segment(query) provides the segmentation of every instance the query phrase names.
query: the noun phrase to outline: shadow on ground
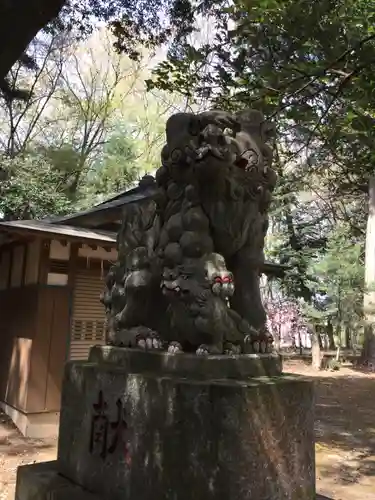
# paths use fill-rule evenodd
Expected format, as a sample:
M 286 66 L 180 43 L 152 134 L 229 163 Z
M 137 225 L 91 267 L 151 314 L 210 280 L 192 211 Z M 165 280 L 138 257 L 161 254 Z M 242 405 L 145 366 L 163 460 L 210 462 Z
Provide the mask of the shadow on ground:
M 356 482 L 360 476 L 375 476 L 375 401 L 374 397 L 375 389 L 375 379 L 371 378 L 346 376 L 337 378 L 329 377 L 320 378 L 316 386 L 317 395 L 316 408 L 316 433 L 317 445 L 326 446 L 330 448 L 338 448 L 346 453 L 347 460 L 345 464 L 337 463 L 332 463 L 330 469 L 326 474 L 334 472 L 338 476 L 338 480 L 344 482 Z
M 316 499 L 343 500 L 375 500 L 375 375 L 353 367 L 346 367 L 337 372 L 316 372 L 302 363 L 298 365 L 285 365 L 285 371 L 301 374 L 310 377 L 315 382 L 316 404 L 316 417 L 315 421 L 316 441 L 317 491 L 324 496 Z

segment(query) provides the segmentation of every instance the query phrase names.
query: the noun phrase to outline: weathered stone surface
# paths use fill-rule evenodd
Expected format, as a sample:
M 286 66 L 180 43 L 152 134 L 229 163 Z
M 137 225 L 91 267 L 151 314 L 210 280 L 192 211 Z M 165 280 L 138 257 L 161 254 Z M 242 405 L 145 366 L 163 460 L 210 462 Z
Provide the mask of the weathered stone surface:
M 82 488 L 76 485 L 66 478 L 57 473 L 57 461 L 32 464 L 19 467 L 17 473 L 17 483 L 15 500 L 101 500 L 100 498 L 88 492 Z M 315 500 L 332 500 L 334 499 L 317 494 Z
M 17 471 L 17 479 L 15 500 L 100 500 L 100 498 L 92 494 L 58 474 L 56 460 L 50 462 L 46 462 L 20 466 Z
M 58 457 L 58 470 L 69 479 L 104 498 L 116 500 L 315 500 L 314 421 L 312 383 L 301 378 L 283 375 L 271 378 L 265 377 L 250 378 L 246 380 L 193 380 L 143 373 L 132 373 L 117 364 L 73 363 L 67 365 L 62 402 Z M 102 447 L 105 425 L 101 434 L 94 434 L 98 439 L 90 452 L 90 434 L 95 403 L 98 413 L 101 393 L 103 414 L 108 418 L 106 447 Z M 116 444 L 116 430 L 121 431 Z M 100 431 L 98 419 L 95 429 Z
M 208 380 L 219 379 L 245 379 L 258 376 L 275 376 L 282 373 L 282 359 L 280 355 L 276 354 L 213 355 L 201 357 L 194 354 L 180 354 L 176 355 L 161 351 L 146 351 L 108 346 L 94 346 L 90 352 L 89 361 L 99 363 L 114 364 L 121 367 L 130 373 L 138 373 L 149 372 L 158 375 L 175 375 L 181 377 L 187 377 L 191 379 L 204 379 Z

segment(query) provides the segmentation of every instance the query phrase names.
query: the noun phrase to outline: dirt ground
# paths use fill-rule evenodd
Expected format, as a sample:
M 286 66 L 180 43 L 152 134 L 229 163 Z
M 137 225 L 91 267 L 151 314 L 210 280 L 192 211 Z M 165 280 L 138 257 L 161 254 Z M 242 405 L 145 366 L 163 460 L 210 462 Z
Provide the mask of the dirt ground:
M 317 491 L 329 499 L 336 500 L 375 500 L 375 373 L 369 374 L 356 370 L 349 365 L 336 372 L 326 371 L 317 372 L 300 362 L 289 362 L 284 364 L 284 371 L 301 374 L 310 377 L 315 381 L 316 393 L 316 471 Z
M 313 378 L 316 384 L 316 459 L 317 491 L 328 500 L 375 500 L 375 374 L 366 374 L 349 367 L 342 368 L 339 372 L 315 372 L 300 362 L 286 362 L 283 371 L 302 374 Z M 54 460 L 56 456 L 56 440 L 39 440 L 23 438 L 4 415 L 0 413 L 0 500 L 14 500 L 17 466 L 42 461 Z
M 31 464 L 37 462 L 53 460 L 56 458 L 56 439 L 41 440 L 24 438 L 10 420 L 2 413 L 0 413 L 0 500 L 14 500 L 15 494 L 16 472 L 19 465 Z

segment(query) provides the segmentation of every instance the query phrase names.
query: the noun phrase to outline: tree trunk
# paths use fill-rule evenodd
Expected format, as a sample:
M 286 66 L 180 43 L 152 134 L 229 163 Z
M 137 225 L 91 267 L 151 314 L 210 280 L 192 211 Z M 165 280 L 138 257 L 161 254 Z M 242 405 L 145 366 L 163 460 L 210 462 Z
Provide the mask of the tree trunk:
M 323 342 L 321 333 L 320 329 L 316 329 L 316 328 L 315 326 L 316 332 L 317 340 L 319 344 L 319 347 L 322 351 L 323 347 Z
M 364 317 L 365 321 L 364 336 L 364 343 L 362 353 L 362 362 L 366 364 L 370 362 L 375 363 L 375 276 L 375 176 L 372 176 L 369 181 L 369 187 L 368 216 L 366 234 L 365 263 L 365 282 L 364 305 Z
M 303 352 L 303 348 L 302 341 L 301 331 L 299 327 L 298 329 L 298 333 L 299 345 L 299 353 L 302 357 Z
M 345 347 L 348 349 L 352 348 L 351 330 L 350 329 L 349 325 L 346 325 L 345 328 Z
M 328 320 L 327 329 L 327 334 L 329 342 L 329 348 L 330 350 L 334 350 L 336 348 L 335 343 L 333 330 L 333 326 L 331 320 Z
M 320 336 L 314 327 L 314 329 L 311 337 L 312 345 L 312 367 L 318 370 L 320 370 L 321 366 L 321 345 Z
M 278 352 L 280 351 L 281 337 L 281 326 L 279 325 L 278 327 L 274 329 L 274 343 L 276 352 Z
M 58 15 L 66 0 L 15 0 L 0 3 L 0 87 L 3 80 L 12 67 L 26 50 L 29 44 L 39 31 Z
M 340 359 L 341 346 L 339 345 L 338 345 L 336 353 L 336 361 L 339 361 Z

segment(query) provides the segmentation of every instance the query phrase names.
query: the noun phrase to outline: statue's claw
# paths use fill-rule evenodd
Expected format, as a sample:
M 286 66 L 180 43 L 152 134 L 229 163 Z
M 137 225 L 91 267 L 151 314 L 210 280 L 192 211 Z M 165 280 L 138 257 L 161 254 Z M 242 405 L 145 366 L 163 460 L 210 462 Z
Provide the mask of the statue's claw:
M 197 348 L 196 353 L 196 354 L 202 356 L 209 355 L 210 353 L 209 347 L 207 346 L 208 345 L 202 344 Z
M 134 327 L 136 328 L 124 329 L 120 330 L 113 335 L 112 344 L 119 347 L 136 348 L 144 350 L 161 349 L 162 347 L 162 342 L 158 334 L 152 330 L 146 327 Z
M 146 331 L 146 330 L 136 335 L 136 347 L 137 347 L 143 350 L 154 350 L 152 349 L 158 350 L 162 349 L 162 341 L 157 333 L 150 330 Z
M 260 353 L 266 353 L 267 346 L 267 342 L 265 340 L 261 340 L 263 341 L 260 341 L 259 346 L 260 344 Z
M 170 343 L 168 347 L 168 353 L 175 354 L 181 353 L 183 352 L 182 347 L 180 343 L 176 341 L 174 341 Z
M 263 334 L 251 335 L 245 335 L 245 352 L 258 354 L 273 353 L 273 339 L 271 335 L 267 334 Z
M 146 340 L 142 338 L 139 338 L 136 342 L 137 347 L 144 350 L 146 349 Z
M 223 347 L 222 345 L 208 344 L 202 344 L 197 348 L 196 353 L 198 355 L 204 356 L 207 355 L 215 355 L 222 354 L 223 352 Z
M 255 340 L 252 344 L 252 346 L 253 352 L 257 354 L 260 353 L 260 344 L 259 340 Z

